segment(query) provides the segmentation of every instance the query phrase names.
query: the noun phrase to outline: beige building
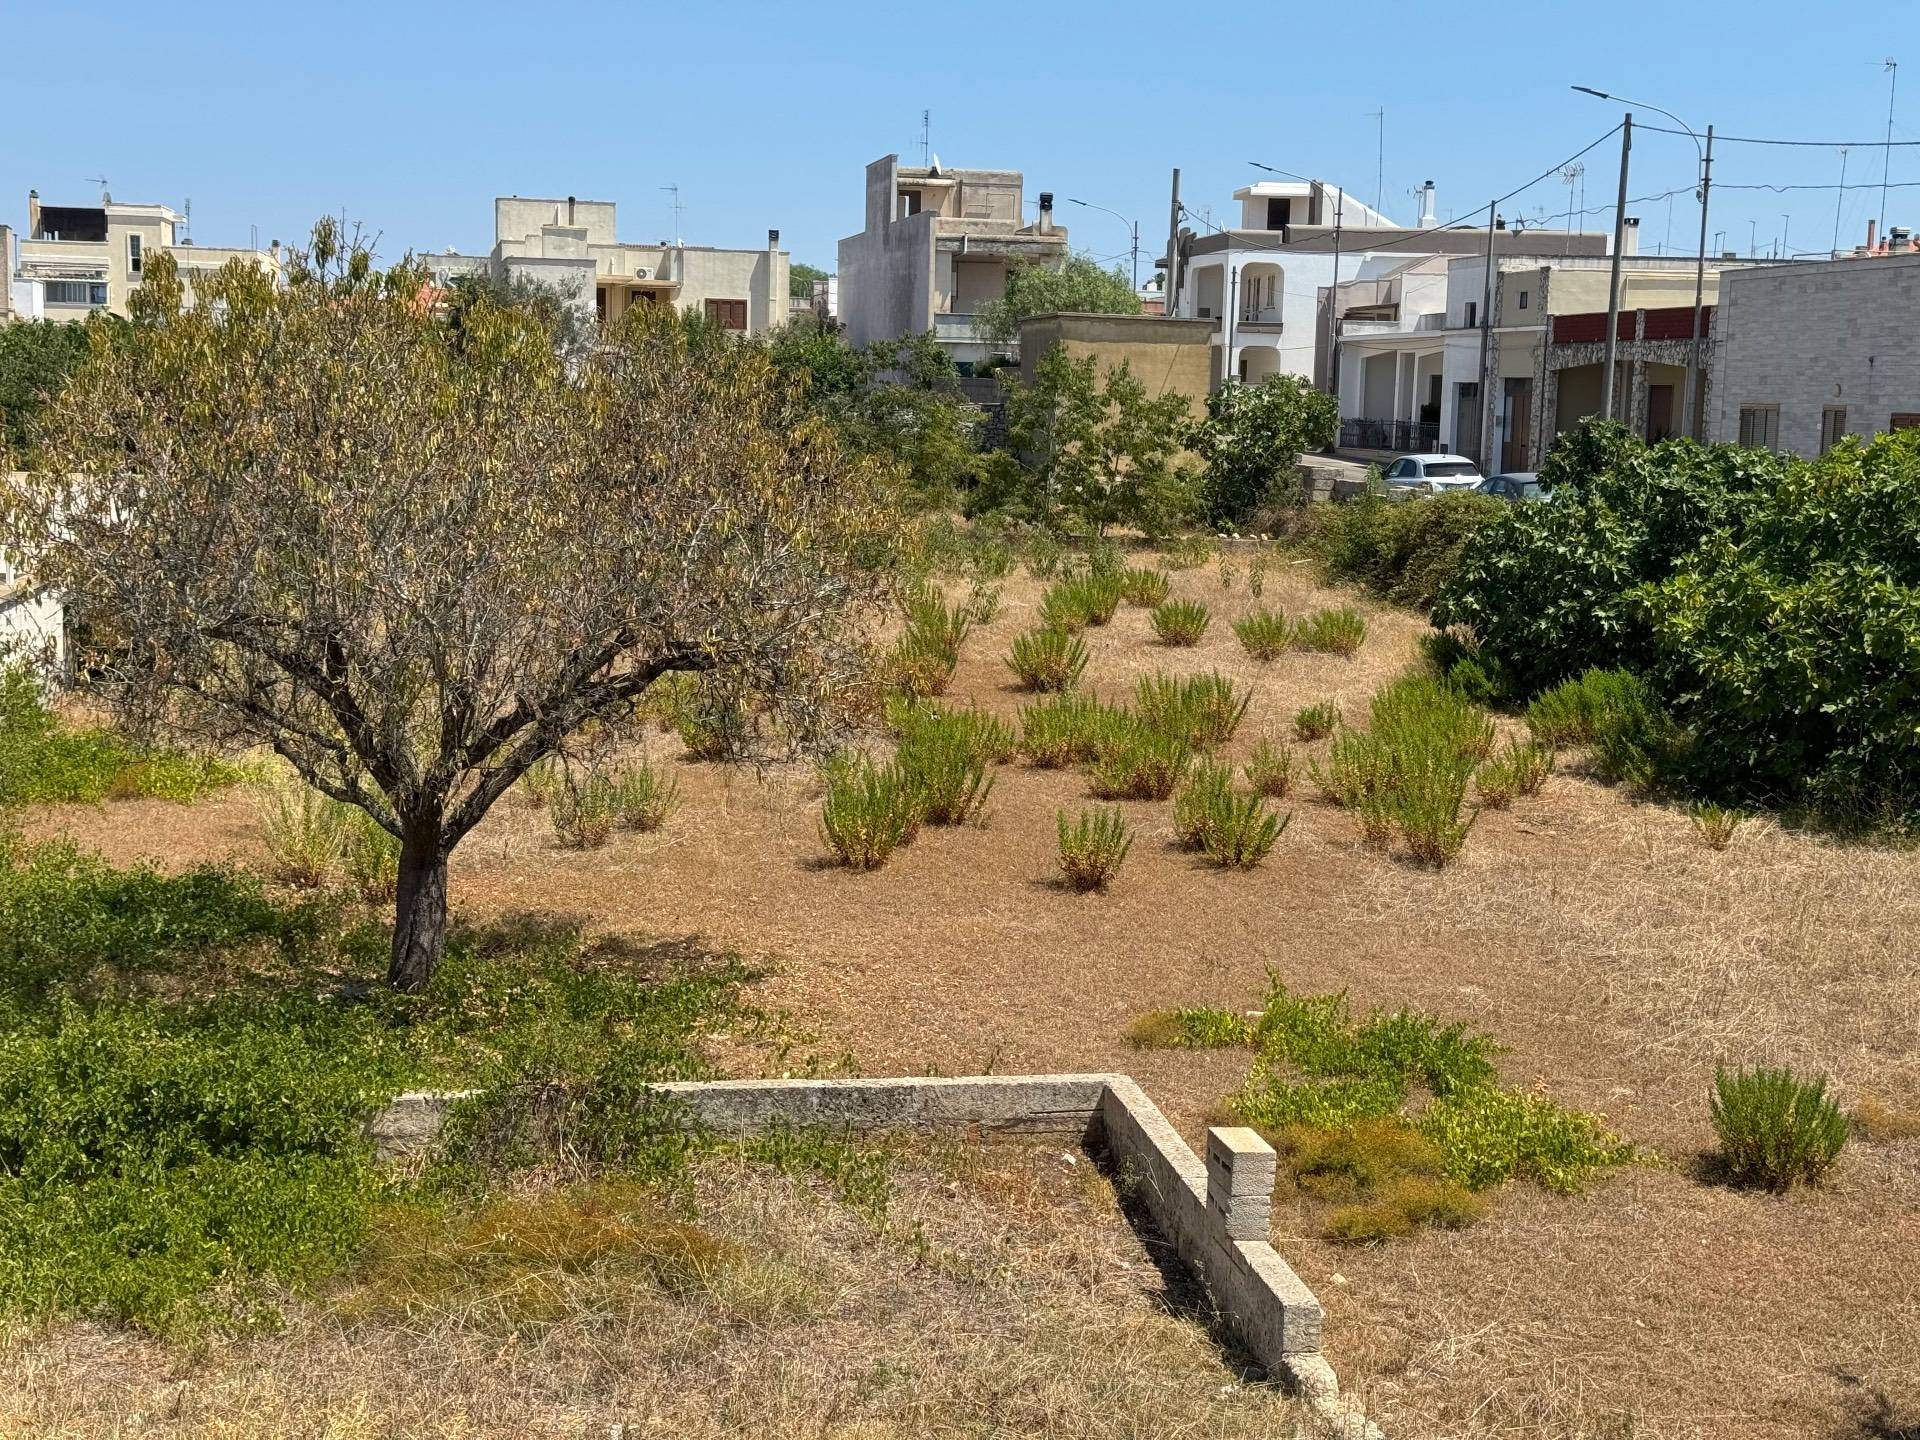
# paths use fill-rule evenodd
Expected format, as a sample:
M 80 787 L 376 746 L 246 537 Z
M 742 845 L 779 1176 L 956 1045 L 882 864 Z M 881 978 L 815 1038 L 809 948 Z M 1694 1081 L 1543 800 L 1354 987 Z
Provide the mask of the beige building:
M 958 363 L 987 359 L 991 349 L 976 336 L 973 316 L 981 303 L 1004 295 L 1010 269 L 1025 262 L 1061 266 L 1068 256 L 1068 232 L 1053 222 L 1051 193 L 1040 193 L 1037 219 L 1031 226 L 1024 221 L 1024 177 L 1020 171 L 961 169 L 901 166 L 897 154 L 872 162 L 866 169 L 865 229 L 838 242 L 839 311 L 851 344 L 860 345 L 930 331 Z
M 1215 326 L 1209 321 L 1171 319 L 1146 315 L 1046 314 L 1028 318 L 1020 326 L 1021 376 L 1023 383 L 1033 383 L 1036 363 L 1057 345 L 1074 358 L 1094 356 L 1103 375 L 1124 363 L 1152 398 L 1175 392 L 1188 398 L 1190 414 L 1202 417 L 1212 380 L 1212 348 Z
M 142 282 L 150 258 L 163 251 L 173 257 L 191 296 L 193 279 L 238 258 L 280 273 L 279 242 L 266 249 L 196 246 L 185 236 L 183 217 L 164 205 L 118 203 L 104 193 L 98 206 L 44 206 L 36 189 L 28 195 L 28 227 L 12 246 L 10 309 L 15 319 L 73 320 L 99 310 L 124 315 L 128 312 L 128 300 Z
M 576 306 L 610 323 L 636 305 L 669 305 L 710 316 L 728 328 L 761 335 L 785 322 L 790 312 L 788 254 L 779 248 L 779 231 L 770 229 L 765 249 L 723 249 L 664 240 L 656 244 L 623 243 L 616 238 L 614 202 L 606 201 L 499 197 L 494 202 L 495 243 L 486 257 L 451 253 L 425 257 L 439 284 L 446 285 L 457 274 L 484 271 L 502 279 L 526 279 L 557 289 Z

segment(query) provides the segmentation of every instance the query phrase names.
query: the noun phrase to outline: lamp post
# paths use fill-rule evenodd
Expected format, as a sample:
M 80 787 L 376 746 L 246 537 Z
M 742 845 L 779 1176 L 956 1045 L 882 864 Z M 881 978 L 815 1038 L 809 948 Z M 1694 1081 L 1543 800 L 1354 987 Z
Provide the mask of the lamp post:
M 1113 216 L 1129 227 L 1131 243 L 1131 282 L 1133 290 L 1138 293 L 1139 228 L 1137 221 L 1128 218 L 1109 208 L 1074 198 L 1068 197 L 1069 203 L 1086 208 L 1098 210 Z
M 1696 289 L 1689 356 L 1685 404 L 1688 417 L 1687 433 L 1696 439 L 1701 438 L 1700 385 L 1704 297 L 1704 269 L 1707 249 L 1713 134 L 1711 124 L 1706 129 L 1704 139 L 1676 115 L 1658 106 L 1630 100 L 1585 86 L 1572 86 L 1577 91 L 1599 98 L 1654 111 L 1671 120 L 1694 140 L 1700 167 L 1700 183 L 1697 193 L 1700 206 L 1699 240 L 1696 258 Z

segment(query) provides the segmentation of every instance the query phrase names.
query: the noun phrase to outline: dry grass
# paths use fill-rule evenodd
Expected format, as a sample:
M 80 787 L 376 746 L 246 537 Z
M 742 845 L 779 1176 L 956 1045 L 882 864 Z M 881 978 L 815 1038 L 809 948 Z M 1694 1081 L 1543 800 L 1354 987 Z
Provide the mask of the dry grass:
M 606 1183 L 584 1194 L 530 1191 L 430 1232 L 410 1224 L 375 1240 L 376 1265 L 294 1310 L 283 1334 L 239 1337 L 194 1354 L 82 1325 L 13 1334 L 0 1352 L 0 1433 L 74 1437 L 315 1435 L 328 1437 L 669 1436 L 684 1440 L 769 1436 L 875 1440 L 928 1436 L 1188 1437 L 1204 1440 L 1291 1434 L 1295 1407 L 1273 1387 L 1247 1383 L 1167 1284 L 1089 1161 L 1051 1148 L 949 1145 L 903 1176 L 890 1225 L 879 1233 L 817 1187 L 759 1167 L 716 1161 L 698 1174 L 695 1223 L 648 1191 Z
M 1245 1052 L 1133 1049 L 1124 1032 L 1141 1012 L 1196 1004 L 1241 1011 L 1258 1000 L 1269 966 L 1303 993 L 1348 988 L 1355 1008 L 1414 1006 L 1489 1028 L 1509 1049 L 1501 1067 L 1662 1153 L 1665 1166 L 1625 1171 L 1579 1199 L 1502 1192 L 1471 1230 L 1426 1232 L 1379 1249 L 1332 1246 L 1282 1207 L 1275 1243 L 1329 1305 L 1329 1358 L 1396 1436 L 1870 1437 L 1920 1423 L 1920 1146 L 1852 1145 L 1822 1190 L 1780 1201 L 1716 1188 L 1693 1169 L 1713 1141 L 1705 1100 L 1715 1062 L 1782 1064 L 1831 1075 L 1845 1105 L 1870 1092 L 1895 1113 L 1920 1112 L 1920 857 L 1829 845 L 1755 818 L 1725 853 L 1701 845 L 1684 810 L 1638 802 L 1565 766 L 1538 794 L 1481 815 L 1459 859 L 1445 871 L 1418 870 L 1367 850 L 1350 813 L 1306 802 L 1260 871 L 1223 872 L 1175 846 L 1167 803 L 1120 801 L 1137 838 L 1120 883 L 1094 905 L 1057 887 L 1056 813 L 1090 804 L 1083 774 L 1000 768 L 988 826 L 927 832 L 873 875 L 821 868 L 816 780 L 798 767 L 760 780 L 739 767 L 674 765 L 684 802 L 672 825 L 654 835 L 622 833 L 589 857 L 558 850 L 539 812 L 501 806 L 454 858 L 454 904 L 480 916 L 532 909 L 575 914 L 608 931 L 698 936 L 772 965 L 763 993 L 877 1074 L 1119 1069 L 1134 1074 L 1190 1136 L 1245 1073 Z M 1091 658 L 1082 685 L 1118 701 L 1154 671 L 1220 672 L 1253 695 L 1246 723 L 1220 757 L 1238 764 L 1306 704 L 1330 697 L 1350 723 L 1365 724 L 1369 694 L 1413 662 L 1423 621 L 1315 583 L 1304 566 L 1277 565 L 1257 601 L 1205 570 L 1172 572 L 1172 597 L 1208 602 L 1216 621 L 1193 649 L 1168 651 L 1133 607 L 1084 635 Z M 30 816 L 33 833 L 63 830 L 121 860 L 159 848 L 169 863 L 228 853 L 259 862 L 258 829 L 244 800 L 218 796 L 185 810 L 139 801 Z M 1013 577 L 996 618 L 967 637 L 948 697 L 1015 722 L 1023 697 L 1003 662 L 1013 636 L 1031 627 L 1042 586 Z M 1257 604 L 1297 614 L 1350 603 L 1366 614 L 1368 639 L 1353 659 L 1293 652 L 1265 664 L 1245 656 L 1231 625 Z M 1299 745 L 1301 766 L 1326 752 L 1321 741 Z M 1864 1429 L 1881 1396 L 1893 1420 Z

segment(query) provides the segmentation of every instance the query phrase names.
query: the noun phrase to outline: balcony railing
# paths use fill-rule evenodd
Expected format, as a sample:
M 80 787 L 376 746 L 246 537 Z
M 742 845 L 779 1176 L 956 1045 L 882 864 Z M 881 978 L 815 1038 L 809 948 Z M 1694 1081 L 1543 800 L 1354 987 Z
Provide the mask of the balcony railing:
M 1338 441 L 1342 448 L 1420 453 L 1436 451 L 1440 448 L 1440 430 L 1437 422 L 1419 422 L 1364 419 L 1350 419 L 1342 422 Z
M 958 342 L 975 340 L 975 316 L 970 313 L 939 313 L 934 316 L 934 331 L 936 339 Z

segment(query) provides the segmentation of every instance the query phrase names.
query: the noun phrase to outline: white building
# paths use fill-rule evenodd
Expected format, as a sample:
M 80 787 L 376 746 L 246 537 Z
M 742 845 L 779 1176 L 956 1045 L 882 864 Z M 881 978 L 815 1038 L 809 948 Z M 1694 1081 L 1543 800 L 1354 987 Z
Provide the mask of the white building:
M 55 591 L 34 583 L 19 571 L 13 557 L 4 548 L 0 548 L 0 666 L 22 659 L 51 667 L 56 673 L 65 667 L 66 653 L 64 607 Z
M 1327 292 L 1337 281 L 1383 281 L 1412 261 L 1435 255 L 1486 253 L 1487 231 L 1436 225 L 1432 182 L 1424 186 L 1421 219 L 1414 228 L 1400 227 L 1338 187 L 1317 180 L 1262 182 L 1236 191 L 1241 225 L 1204 235 L 1183 229 L 1172 268 L 1174 316 L 1216 321 L 1215 384 L 1228 375 L 1255 382 L 1275 374 L 1298 375 L 1324 387 L 1333 379 Z M 1500 229 L 1495 234 L 1496 255 L 1563 253 L 1605 255 L 1610 239 L 1604 234 Z
M 1920 426 L 1920 254 L 1912 251 L 1827 261 L 1729 269 L 1722 277 L 1708 429 L 1712 440 L 1762 445 L 1814 459 L 1847 434 L 1865 435 Z
M 616 238 L 614 202 L 513 197 L 497 197 L 494 204 L 495 243 L 487 256 L 464 255 L 451 251 L 424 258 L 438 285 L 447 285 L 455 275 L 485 271 L 498 279 L 527 279 L 557 290 L 583 312 L 613 322 L 635 305 L 667 305 L 707 315 L 728 328 L 761 335 L 785 322 L 790 312 L 789 255 L 779 248 L 779 231 L 770 229 L 765 249 L 724 249 L 665 240 L 653 245 L 622 242 Z

